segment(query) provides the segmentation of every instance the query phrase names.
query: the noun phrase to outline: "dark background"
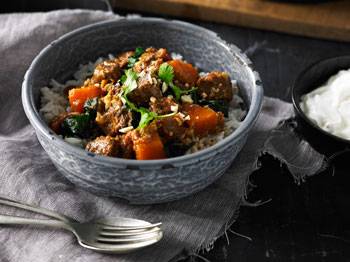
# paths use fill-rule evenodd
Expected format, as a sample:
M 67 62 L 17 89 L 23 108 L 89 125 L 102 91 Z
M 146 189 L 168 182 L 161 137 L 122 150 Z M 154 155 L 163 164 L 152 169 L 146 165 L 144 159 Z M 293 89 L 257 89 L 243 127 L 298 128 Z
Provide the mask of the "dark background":
M 298 185 L 285 167 L 271 157 L 266 155 L 260 158 L 262 168 L 252 174 L 251 181 L 256 187 L 249 195 L 249 200 L 253 202 L 259 200 L 272 200 L 260 207 L 242 207 L 238 218 L 226 235 L 217 240 L 210 251 L 201 252 L 198 256 L 190 256 L 182 262 L 197 261 L 212 261 L 258 262 L 321 261 L 350 261 L 350 188 L 350 168 L 346 166 L 346 162 L 350 160 L 350 153 L 335 159 L 331 167 L 316 176 L 307 178 L 305 182 Z M 299 37 L 283 34 L 231 26 L 207 22 L 186 20 L 205 27 L 216 32 L 225 40 L 236 45 L 246 52 L 253 62 L 263 81 L 265 94 L 269 96 L 277 97 L 287 101 L 291 101 L 291 89 L 294 80 L 302 70 L 312 63 L 325 58 L 342 55 L 350 55 L 350 44 Z M 0 12 L 46 11 L 61 8 L 83 8 L 108 10 L 109 6 L 104 2 L 97 0 L 73 1 L 11 0 L 9 4 L 0 6 Z M 117 13 L 126 14 L 125 10 L 113 10 Z

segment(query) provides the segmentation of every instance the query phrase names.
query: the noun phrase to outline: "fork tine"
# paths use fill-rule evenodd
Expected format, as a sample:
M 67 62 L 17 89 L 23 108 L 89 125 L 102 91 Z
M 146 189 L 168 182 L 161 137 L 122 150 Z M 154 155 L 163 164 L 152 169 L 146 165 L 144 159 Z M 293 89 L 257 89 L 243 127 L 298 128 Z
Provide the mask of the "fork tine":
M 100 236 L 105 237 L 114 237 L 121 236 L 119 237 L 126 236 L 133 236 L 146 234 L 153 233 L 161 231 L 161 229 L 157 227 L 153 228 L 152 228 L 146 231 L 145 230 L 139 231 L 109 231 L 101 230 L 99 233 Z
M 134 242 L 138 242 L 156 238 L 160 237 L 161 234 L 159 232 L 155 232 L 150 234 L 146 233 L 138 236 L 132 237 L 113 237 L 115 238 L 98 237 L 97 236 L 96 241 L 102 243 L 119 243 Z
M 103 230 L 108 230 L 125 231 L 142 230 L 150 229 L 153 228 L 161 226 L 162 224 L 160 221 L 159 223 L 151 224 L 143 226 L 115 226 L 111 225 L 99 224 L 101 225 Z
M 162 233 L 160 233 L 157 237 L 142 241 L 136 242 L 113 243 L 109 242 L 95 242 L 94 245 L 97 248 L 110 252 L 114 253 L 115 249 L 116 251 L 117 249 L 119 254 L 120 250 L 125 250 L 125 248 L 128 248 L 133 247 L 131 248 L 139 247 L 143 247 L 151 245 L 159 241 L 162 237 Z

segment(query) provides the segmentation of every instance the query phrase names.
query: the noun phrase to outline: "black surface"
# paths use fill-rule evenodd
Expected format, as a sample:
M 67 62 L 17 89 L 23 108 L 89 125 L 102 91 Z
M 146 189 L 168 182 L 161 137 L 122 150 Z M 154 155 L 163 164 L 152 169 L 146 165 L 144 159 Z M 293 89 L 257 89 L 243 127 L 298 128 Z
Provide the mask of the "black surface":
M 331 168 L 319 175 L 310 178 L 304 183 L 297 185 L 285 168 L 268 156 L 263 156 L 262 161 L 262 168 L 251 177 L 253 182 L 257 187 L 250 195 L 250 201 L 273 199 L 261 207 L 242 207 L 238 220 L 230 229 L 250 237 L 251 241 L 228 232 L 229 245 L 225 236 L 219 239 L 215 244 L 214 249 L 207 253 L 199 254 L 211 261 L 233 261 L 237 262 L 260 261 L 281 261 L 285 262 L 294 261 L 303 261 L 307 262 L 318 261 L 350 261 L 350 255 L 349 245 L 350 241 L 350 216 L 349 211 L 350 205 L 349 200 L 350 194 L 348 188 L 350 181 L 348 169 L 337 168 L 333 177 Z M 201 261 L 203 260 L 190 258 L 184 261 Z M 342 159 L 350 158 L 350 153 Z M 340 166 L 340 159 L 335 165 Z
M 215 242 L 214 247 L 211 251 L 201 253 L 200 256 L 211 261 L 233 261 L 237 262 L 270 261 L 280 261 L 284 262 L 293 261 L 350 261 L 350 193 L 348 189 L 350 185 L 349 168 L 345 165 L 350 159 L 349 153 L 333 162 L 335 169 L 330 168 L 324 172 L 308 179 L 302 185 L 297 185 L 287 170 L 271 157 L 265 156 L 261 158 L 262 168 L 251 175 L 251 180 L 257 187 L 248 195 L 251 201 L 272 199 L 268 203 L 259 207 L 242 207 L 238 219 L 231 229 L 236 232 L 250 237 L 252 241 L 228 232 L 228 241 L 225 235 Z M 227 41 L 235 44 L 243 50 L 248 50 L 248 54 L 262 78 L 266 95 L 280 98 L 287 101 L 291 101 L 291 90 L 294 80 L 303 69 L 316 61 L 330 57 L 350 54 L 350 44 L 299 37 L 289 35 L 217 24 L 200 22 L 199 24 L 216 32 Z M 200 258 L 193 256 L 183 261 L 205 261 Z M 252 52 L 254 45 L 262 47 Z
M 346 166 L 350 159 L 350 153 L 334 160 L 335 169 L 330 168 L 324 172 L 316 176 L 308 178 L 304 183 L 298 186 L 286 169 L 270 156 L 261 157 L 262 168 L 254 173 L 251 177 L 251 182 L 257 186 L 249 195 L 249 201 L 272 199 L 271 201 L 259 207 L 242 207 L 237 221 L 233 225 L 230 230 L 248 236 L 251 240 L 237 235 L 231 232 L 216 241 L 211 251 L 199 253 L 202 258 L 193 256 L 186 258 L 183 262 L 196 261 L 212 261 L 258 262 L 321 261 L 350 261 L 350 193 L 348 189 L 350 185 L 350 168 Z M 221 37 L 245 50 L 254 63 L 262 78 L 266 95 L 280 98 L 287 101 L 291 101 L 291 88 L 294 80 L 303 69 L 318 60 L 330 57 L 350 54 L 350 44 L 306 38 L 264 31 L 236 27 L 205 22 L 190 21 L 210 29 L 218 33 Z M 22 0 L 20 8 L 15 6 L 11 11 L 37 10 L 28 1 Z M 52 1 L 61 3 L 65 1 Z

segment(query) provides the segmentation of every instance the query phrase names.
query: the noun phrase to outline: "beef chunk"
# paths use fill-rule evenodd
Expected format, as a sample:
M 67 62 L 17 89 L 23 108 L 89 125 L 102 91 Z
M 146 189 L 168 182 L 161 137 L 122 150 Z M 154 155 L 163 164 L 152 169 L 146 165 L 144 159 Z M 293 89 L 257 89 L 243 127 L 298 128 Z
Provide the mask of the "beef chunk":
M 178 104 L 172 99 L 167 97 L 163 97 L 159 99 L 151 98 L 150 101 L 150 110 L 160 115 L 168 114 L 173 112 L 177 110 L 174 109 L 178 108 Z
M 97 124 L 106 135 L 114 136 L 117 135 L 120 129 L 126 127 L 131 126 L 132 120 L 132 114 L 128 109 L 124 108 L 122 102 L 118 99 L 114 99 L 106 112 L 99 112 L 97 113 L 96 122 Z
M 122 69 L 123 69 L 127 66 L 128 62 L 128 59 L 132 56 L 133 56 L 135 52 L 133 51 L 126 51 L 128 52 L 124 52 L 118 55 L 116 59 L 117 59 L 119 67 Z
M 110 156 L 117 157 L 121 149 L 120 146 L 120 142 L 118 137 L 114 138 L 110 136 L 101 136 L 99 137 L 98 137 L 94 140 L 89 142 L 86 146 L 86 150 L 87 150 L 96 154 L 107 156 Z
M 151 97 L 154 97 L 158 99 L 162 97 L 162 94 L 160 89 L 160 85 L 155 78 L 151 77 L 151 74 L 147 73 L 143 73 L 145 74 L 140 74 L 137 85 L 139 86 L 128 95 L 128 96 L 130 100 L 138 105 L 148 105 L 149 102 Z
M 139 73 L 138 84 L 137 82 L 138 88 L 132 91 L 129 95 L 129 99 L 134 103 L 140 105 L 147 106 L 151 97 L 159 98 L 163 97 L 160 88 L 160 82 L 157 82 L 156 77 L 158 70 L 160 66 L 164 61 L 169 61 L 170 57 L 167 52 L 167 50 L 163 48 L 159 49 L 151 48 L 147 48 L 144 53 L 140 56 L 139 61 L 135 63 L 133 70 Z
M 134 132 L 135 131 L 132 131 L 122 136 L 121 137 L 121 144 L 122 152 L 121 154 L 122 158 L 130 159 L 134 159 L 135 157 L 135 153 L 133 147 L 133 141 L 132 136 Z
M 99 83 L 103 80 L 105 80 L 109 82 L 115 82 L 120 78 L 121 74 L 121 70 L 117 59 L 113 59 L 111 60 L 107 60 L 97 65 L 95 69 L 92 77 L 91 80 L 92 83 Z
M 197 82 L 197 86 L 198 88 L 197 92 L 199 96 L 203 99 L 208 100 L 223 100 L 228 102 L 232 100 L 233 95 L 233 91 L 231 82 L 230 78 L 228 74 L 224 72 L 211 72 L 206 75 L 199 78 Z
M 157 121 L 157 125 L 160 136 L 166 140 L 166 141 L 171 140 L 179 140 L 177 141 L 183 140 L 186 135 L 186 129 L 184 126 L 184 120 L 180 117 L 178 115 L 174 115 L 174 116 L 164 118 Z
M 170 56 L 167 51 L 166 49 L 162 48 L 158 49 L 152 48 L 147 48 L 144 53 L 140 56 L 139 60 L 135 65 L 133 69 L 137 72 L 139 73 L 148 68 L 147 72 L 148 71 L 154 73 L 158 70 L 160 65 L 164 62 L 170 60 Z

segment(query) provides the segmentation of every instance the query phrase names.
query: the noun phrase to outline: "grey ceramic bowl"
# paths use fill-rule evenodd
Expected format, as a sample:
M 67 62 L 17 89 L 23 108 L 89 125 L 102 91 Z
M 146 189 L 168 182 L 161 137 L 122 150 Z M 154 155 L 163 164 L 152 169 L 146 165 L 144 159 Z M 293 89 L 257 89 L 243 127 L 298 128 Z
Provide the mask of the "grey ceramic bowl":
M 245 143 L 249 132 L 257 118 L 261 108 L 263 96 L 263 91 L 258 74 L 253 71 L 251 62 L 237 47 L 227 44 L 214 33 L 203 28 L 188 23 L 152 18 L 139 18 L 109 21 L 86 26 L 63 36 L 49 45 L 35 58 L 25 76 L 22 89 L 22 96 L 23 106 L 27 116 L 35 130 L 39 141 L 61 173 L 73 183 L 97 194 L 123 198 L 128 200 L 132 203 L 142 204 L 157 203 L 174 200 L 187 196 L 203 189 L 221 176 L 230 165 Z M 144 161 L 105 157 L 96 155 L 68 144 L 52 132 L 39 114 L 40 94 L 40 88 L 47 85 L 52 78 L 62 82 L 70 78 L 77 69 L 79 64 L 95 61 L 98 57 L 127 50 L 133 49 L 138 46 L 146 47 L 150 46 L 164 47 L 173 52 L 182 54 L 188 61 L 193 62 L 204 71 L 217 70 L 227 71 L 233 79 L 237 79 L 245 102 L 249 111 L 242 125 L 233 133 L 218 143 L 211 147 L 193 154 L 161 160 L 150 160 Z

